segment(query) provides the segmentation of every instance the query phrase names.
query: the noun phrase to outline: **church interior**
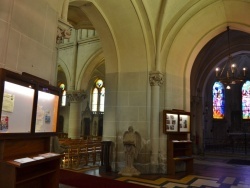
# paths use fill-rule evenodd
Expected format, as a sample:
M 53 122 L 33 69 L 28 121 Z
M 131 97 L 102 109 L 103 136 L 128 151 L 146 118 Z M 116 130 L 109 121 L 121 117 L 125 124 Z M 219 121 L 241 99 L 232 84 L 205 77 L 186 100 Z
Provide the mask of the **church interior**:
M 247 161 L 250 150 L 250 25 L 250 0 L 197 0 L 187 1 L 165 0 L 132 0 L 128 1 L 106 0 L 41 0 L 35 1 L 1 0 L 0 5 L 0 101 L 2 107 L 0 133 L 0 171 L 10 171 L 6 161 L 48 151 L 58 153 L 54 162 L 46 161 L 47 168 L 52 170 L 51 164 L 57 163 L 61 155 L 60 164 L 52 166 L 57 169 L 53 176 L 53 185 L 60 181 L 61 188 L 82 186 L 68 183 L 73 181 L 65 170 L 75 165 L 74 172 L 80 167 L 84 175 L 101 176 L 142 186 L 147 184 L 153 187 L 249 187 Z M 4 82 L 13 82 L 26 87 L 31 83 L 34 92 L 33 109 L 29 115 L 19 109 L 19 114 L 24 113 L 20 118 L 31 118 L 30 122 L 24 123 L 20 120 L 13 123 L 16 106 L 29 106 L 18 101 L 18 92 L 5 89 Z M 40 91 L 60 96 L 60 100 L 54 100 L 54 104 L 59 104 L 57 109 L 44 110 L 46 105 L 40 105 L 39 96 Z M 39 175 L 29 185 L 35 185 L 51 175 Z M 243 167 L 228 163 L 231 159 L 244 160 Z M 56 127 L 42 129 L 44 125 L 54 123 L 53 114 L 57 114 Z M 27 187 L 28 181 L 20 180 L 16 187 Z M 25 145 L 25 152 L 8 150 Z M 187 175 L 176 178 L 182 171 Z M 84 170 L 90 163 L 92 167 L 88 171 Z M 6 179 L 0 176 L 0 185 Z M 11 161 L 11 169 L 17 164 Z M 18 128 L 17 124 L 25 126 L 25 128 Z M 15 101 L 8 98 L 15 96 Z M 35 146 L 29 146 L 32 141 Z M 28 166 L 26 171 L 32 171 Z

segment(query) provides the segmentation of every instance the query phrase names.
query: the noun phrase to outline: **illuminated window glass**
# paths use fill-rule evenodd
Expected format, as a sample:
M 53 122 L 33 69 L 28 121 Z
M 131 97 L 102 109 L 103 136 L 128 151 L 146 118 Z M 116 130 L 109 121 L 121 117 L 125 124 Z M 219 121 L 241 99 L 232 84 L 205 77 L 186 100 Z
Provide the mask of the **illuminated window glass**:
M 103 85 L 103 81 L 100 79 L 96 81 L 96 86 L 97 88 L 101 88 Z
M 65 90 L 65 84 L 61 83 L 59 87 L 63 90 Z
M 61 105 L 64 106 L 66 106 L 66 90 L 64 90 L 62 94 L 62 101 Z
M 96 111 L 95 112 L 97 111 L 98 103 L 98 89 L 96 88 L 94 88 L 92 95 L 92 111 Z
M 66 93 L 65 86 L 66 88 L 65 84 L 61 83 L 59 86 L 62 91 L 62 97 L 61 106 L 66 106 Z
M 250 119 L 250 81 L 247 81 L 243 84 L 242 89 L 242 118 L 245 119 Z
M 104 113 L 104 109 L 105 95 L 105 89 L 103 81 L 100 79 L 98 79 L 95 83 L 94 88 L 92 94 L 92 112 L 99 113 L 97 112 Z
M 215 82 L 213 86 L 213 118 L 216 119 L 223 119 L 225 115 L 225 89 L 222 83 L 218 82 Z
M 100 101 L 100 112 L 104 112 L 104 108 L 105 94 L 105 90 L 104 86 L 101 90 Z

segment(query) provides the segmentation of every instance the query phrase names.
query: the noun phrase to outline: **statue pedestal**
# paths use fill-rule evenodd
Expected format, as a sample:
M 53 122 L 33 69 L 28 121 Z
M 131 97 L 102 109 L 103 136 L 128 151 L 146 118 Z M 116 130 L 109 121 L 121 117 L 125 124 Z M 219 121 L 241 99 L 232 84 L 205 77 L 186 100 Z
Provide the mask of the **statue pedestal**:
M 122 175 L 123 176 L 139 176 L 141 174 L 136 168 L 132 167 L 134 166 L 130 167 L 127 166 L 123 168 L 118 174 Z
M 134 157 L 135 159 L 135 154 L 136 150 L 135 145 L 134 143 L 130 143 L 126 142 L 127 143 L 124 143 L 125 148 L 126 162 L 126 166 L 117 174 L 120 174 L 124 176 L 137 176 L 141 174 L 133 165 Z

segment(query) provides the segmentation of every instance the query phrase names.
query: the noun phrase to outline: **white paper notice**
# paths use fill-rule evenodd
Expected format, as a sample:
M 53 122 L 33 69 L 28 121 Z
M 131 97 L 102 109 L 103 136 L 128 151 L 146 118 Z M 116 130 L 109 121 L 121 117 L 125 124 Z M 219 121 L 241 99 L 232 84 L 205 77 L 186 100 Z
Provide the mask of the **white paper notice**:
M 14 160 L 15 162 L 24 163 L 30 162 L 34 161 L 34 159 L 27 157 L 26 158 L 22 158 Z
M 8 112 L 13 112 L 14 106 L 14 95 L 12 94 L 4 93 L 3 101 L 2 110 Z

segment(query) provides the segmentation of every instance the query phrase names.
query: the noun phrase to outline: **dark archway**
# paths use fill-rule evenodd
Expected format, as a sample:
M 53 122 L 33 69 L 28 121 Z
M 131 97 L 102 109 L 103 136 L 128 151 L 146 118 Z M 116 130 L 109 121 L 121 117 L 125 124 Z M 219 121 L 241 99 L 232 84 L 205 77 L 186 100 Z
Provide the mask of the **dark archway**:
M 228 136 L 233 124 L 237 126 L 241 126 L 237 117 L 237 124 L 234 113 L 241 111 L 241 85 L 234 85 L 230 91 L 226 91 L 226 112 L 225 119 L 220 121 L 214 121 L 212 111 L 212 89 L 213 85 L 216 80 L 215 69 L 218 66 L 222 67 L 225 63 L 229 54 L 228 47 L 228 37 L 227 32 L 223 32 L 208 42 L 200 52 L 194 62 L 191 74 L 191 110 L 193 113 L 193 121 L 194 129 L 192 137 L 196 142 L 194 150 L 197 153 L 202 153 L 208 150 L 208 145 L 214 145 L 219 146 L 216 144 L 225 142 L 229 146 L 230 141 Z M 250 78 L 250 35 L 247 33 L 235 30 L 231 30 L 230 33 L 231 53 L 233 61 L 237 64 L 238 67 L 247 67 L 249 76 Z M 220 144 L 221 148 L 226 145 Z

